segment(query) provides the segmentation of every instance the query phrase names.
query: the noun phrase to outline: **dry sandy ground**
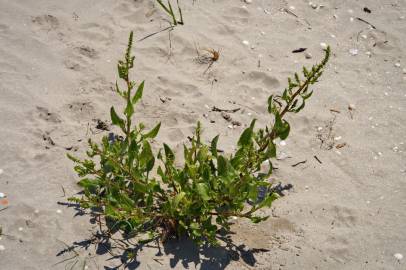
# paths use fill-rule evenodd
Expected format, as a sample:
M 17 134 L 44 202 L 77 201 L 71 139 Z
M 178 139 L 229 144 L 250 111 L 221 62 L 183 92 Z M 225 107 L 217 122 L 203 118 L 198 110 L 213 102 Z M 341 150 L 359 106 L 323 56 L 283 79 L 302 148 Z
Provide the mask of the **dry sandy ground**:
M 178 148 L 187 140 L 197 120 L 203 121 L 207 140 L 221 133 L 220 145 L 226 150 L 231 150 L 237 137 L 254 116 L 262 123 L 267 122 L 266 99 L 272 93 L 277 93 L 284 88 L 287 76 L 322 58 L 320 43 L 330 44 L 334 53 L 328 68 L 307 107 L 301 114 L 290 118 L 293 129 L 285 145 L 281 146 L 275 176 L 276 182 L 291 183 L 294 187 L 267 212 L 272 218 L 256 227 L 237 220 L 233 240 L 239 248 L 232 251 L 220 248 L 199 250 L 186 240 L 168 245 L 159 254 L 157 249 L 146 247 L 138 253 L 138 260 L 128 268 L 151 269 L 185 268 L 216 269 L 406 269 L 406 259 L 398 260 L 393 254 L 406 254 L 406 127 L 406 18 L 406 2 L 402 0 L 315 0 L 322 8 L 312 8 L 305 0 L 254 0 L 250 3 L 234 0 L 184 0 L 182 6 L 186 24 L 171 31 L 171 47 L 167 31 L 135 44 L 136 65 L 134 76 L 139 80 L 147 80 L 145 94 L 136 117 L 150 126 L 161 120 L 162 126 L 155 147 L 165 141 Z M 57 256 L 65 246 L 88 238 L 93 227 L 87 216 L 75 217 L 75 210 L 56 204 L 79 191 L 72 164 L 64 155 L 68 152 L 84 153 L 88 136 L 96 140 L 108 132 L 96 129 L 98 119 L 106 122 L 110 105 L 121 106 L 111 88 L 116 78 L 116 61 L 123 53 L 129 32 L 133 30 L 138 39 L 167 26 L 166 15 L 149 0 L 71 0 L 67 1 L 23 0 L 0 0 L 0 192 L 7 196 L 10 207 L 0 212 L 0 223 L 4 234 L 0 241 L 0 269 L 64 269 L 78 259 L 77 268 L 86 260 L 88 269 L 112 269 L 121 262 L 107 254 L 95 257 L 95 248 L 77 249 L 78 258 L 55 264 L 73 256 L 73 251 Z M 195 47 L 220 49 L 220 58 L 205 75 L 206 66 L 194 62 Z M 243 126 L 230 129 L 229 124 L 218 112 L 211 112 L 212 105 L 222 108 L 241 108 L 240 112 L 229 114 Z M 294 54 L 290 51 L 304 46 L 313 57 L 307 60 L 304 53 Z M 375 25 L 375 30 L 357 17 Z M 366 6 L 373 12 L 364 12 Z

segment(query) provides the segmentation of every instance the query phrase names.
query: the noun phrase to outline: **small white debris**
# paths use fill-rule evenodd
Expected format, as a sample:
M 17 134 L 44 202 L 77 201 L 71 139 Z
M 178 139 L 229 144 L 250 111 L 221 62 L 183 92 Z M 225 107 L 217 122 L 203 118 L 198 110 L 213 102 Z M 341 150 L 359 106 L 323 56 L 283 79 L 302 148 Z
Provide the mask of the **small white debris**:
M 237 216 L 231 216 L 231 219 L 236 220 L 238 219 Z
M 230 129 L 233 129 L 234 128 L 233 125 L 228 125 L 229 130 Z
M 370 203 L 369 199 L 368 201 L 366 201 L 367 204 L 371 204 Z
M 398 152 L 399 148 L 396 146 L 391 149 L 395 152 Z
M 19 226 L 18 231 L 23 231 L 24 230 L 21 226 L 20 228 Z
M 250 116 L 253 114 L 250 112 L 248 112 L 247 115 Z
M 337 19 L 338 17 L 335 13 L 333 16 L 334 19 Z
M 266 33 L 263 31 L 260 32 L 261 35 L 265 35 Z
M 0 251 L 4 251 L 5 249 L 6 248 L 2 245 L 0 245 Z
M 329 35 L 332 37 L 330 38 L 335 38 L 337 37 L 333 34 Z
M 323 127 L 318 127 L 317 129 L 318 131 L 322 131 L 323 129 Z
M 36 208 L 34 211 L 35 214 L 38 214 L 39 212 L 38 208 L 37 210 Z
M 340 136 L 338 136 L 333 139 L 337 141 L 342 139 L 342 137 Z
M 400 62 L 396 62 L 398 63 L 395 63 L 395 67 L 396 67 L 400 68 L 401 66 Z
M 286 146 L 286 141 L 283 140 L 279 142 L 279 145 L 282 146 Z
M 205 108 L 210 109 L 210 106 L 206 104 L 205 105 L 204 104 Z
M 62 212 L 63 211 L 59 209 L 55 211 L 57 212 L 55 213 L 61 214 Z
M 396 253 L 393 255 L 398 261 L 399 259 L 399 261 L 403 259 L 403 255 L 400 253 Z
M 337 153 L 335 154 L 341 155 L 341 152 L 338 150 L 334 151 Z
M 84 268 L 85 270 L 89 269 L 89 268 L 86 264 Z
M 203 117 L 207 118 L 208 116 L 208 114 L 203 114 Z
M 355 104 L 349 104 L 348 109 L 353 110 L 355 110 L 356 107 Z
M 306 185 L 305 188 L 307 191 L 309 188 L 309 186 Z
M 382 156 L 382 152 L 378 152 L 378 155 L 381 156 Z
M 5 198 L 7 196 L 5 194 L 0 192 L 0 198 Z
M 353 22 L 354 20 L 354 18 L 352 16 L 350 19 L 350 22 Z
M 405 73 L 406 75 L 406 68 L 405 68 L 402 70 L 404 75 Z M 1 173 L 1 168 L 0 170 L 0 175 Z
M 364 39 L 367 39 L 367 35 L 364 34 L 360 36 Z
M 250 44 L 249 41 L 245 40 L 243 40 L 242 43 L 247 46 Z
M 294 6 L 290 6 L 289 9 L 291 10 L 295 10 L 295 7 Z
M 322 49 L 327 49 L 328 45 L 326 43 L 322 42 L 321 44 L 320 42 L 320 45 Z
M 311 59 L 312 57 L 312 56 L 309 52 L 305 52 L 305 58 L 307 59 Z
M 251 4 L 252 2 L 252 0 L 245 0 L 244 2 L 248 4 Z
M 0 175 L 4 173 L 4 170 L 2 169 L 0 169 Z
M 349 50 L 349 53 L 354 56 L 358 55 L 358 49 L 354 48 L 353 48 Z

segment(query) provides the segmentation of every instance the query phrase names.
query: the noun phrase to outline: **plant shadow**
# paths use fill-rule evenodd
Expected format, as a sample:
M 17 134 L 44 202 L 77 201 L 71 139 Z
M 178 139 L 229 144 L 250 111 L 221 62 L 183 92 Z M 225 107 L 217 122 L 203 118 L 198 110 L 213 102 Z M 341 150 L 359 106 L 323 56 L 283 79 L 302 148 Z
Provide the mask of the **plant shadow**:
M 68 254 L 72 258 L 79 257 L 79 251 L 84 249 L 86 254 L 90 254 L 88 249 L 93 248 L 95 255 L 106 255 L 109 262 L 112 261 L 115 266 L 104 266 L 103 270 L 115 270 L 124 269 L 133 270 L 137 269 L 141 266 L 142 262 L 138 259 L 144 249 L 155 249 L 156 252 L 154 260 L 163 267 L 168 268 L 172 268 L 179 267 L 183 268 L 198 267 L 203 270 L 217 270 L 224 269 L 233 261 L 241 261 L 250 266 L 255 266 L 256 263 L 255 254 L 270 251 L 266 249 L 261 249 L 249 248 L 243 244 L 237 245 L 234 243 L 231 236 L 234 233 L 220 233 L 218 236 L 221 245 L 216 247 L 207 245 L 199 246 L 186 236 L 179 239 L 172 238 L 162 244 L 157 240 L 153 242 L 141 244 L 132 242 L 128 239 L 119 240 L 113 239 L 109 236 L 98 231 L 87 239 L 75 242 L 70 245 L 66 245 L 64 249 L 60 250 L 56 255 L 58 257 Z M 124 246 L 117 246 L 118 240 Z M 165 264 L 169 257 L 169 266 Z M 60 263 L 68 261 L 62 259 Z M 165 257 L 165 263 L 161 262 Z

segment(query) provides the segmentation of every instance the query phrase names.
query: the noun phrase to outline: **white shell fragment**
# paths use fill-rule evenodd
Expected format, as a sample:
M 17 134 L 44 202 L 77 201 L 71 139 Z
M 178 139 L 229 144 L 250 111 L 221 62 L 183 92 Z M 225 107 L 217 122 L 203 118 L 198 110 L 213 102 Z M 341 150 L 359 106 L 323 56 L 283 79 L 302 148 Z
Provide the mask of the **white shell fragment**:
M 55 211 L 57 212 L 55 213 L 61 214 L 62 212 L 63 211 L 59 209 Z
M 399 259 L 399 261 L 403 259 L 403 255 L 400 253 L 396 253 L 393 255 L 398 261 Z
M 286 146 L 286 141 L 282 140 L 283 141 L 280 141 L 279 145 L 282 146 Z
M 354 56 L 357 55 L 358 55 L 358 49 L 354 48 L 353 48 L 349 50 L 349 53 Z

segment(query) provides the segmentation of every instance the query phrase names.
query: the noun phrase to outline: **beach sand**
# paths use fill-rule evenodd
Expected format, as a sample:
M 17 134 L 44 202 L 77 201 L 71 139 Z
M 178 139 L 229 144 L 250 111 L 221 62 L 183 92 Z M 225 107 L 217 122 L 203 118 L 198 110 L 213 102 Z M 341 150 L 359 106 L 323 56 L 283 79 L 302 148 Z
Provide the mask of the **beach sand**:
M 272 218 L 255 226 L 239 219 L 233 227 L 234 250 L 206 248 L 199 251 L 189 240 L 171 242 L 159 251 L 152 247 L 144 247 L 129 268 L 148 269 L 360 269 L 406 269 L 405 261 L 398 254 L 406 254 L 406 127 L 406 41 L 406 2 L 401 0 L 318 0 L 312 5 L 302 0 L 254 0 L 250 3 L 237 0 L 182 0 L 181 4 L 186 24 L 134 43 L 135 67 L 132 77 L 137 81 L 146 81 L 143 99 L 134 118 L 152 128 L 159 120 L 163 124 L 154 144 L 156 150 L 166 141 L 180 154 L 198 119 L 202 122 L 206 141 L 220 133 L 219 147 L 232 152 L 240 133 L 256 117 L 260 126 L 270 121 L 265 106 L 269 95 L 279 93 L 287 86 L 286 78 L 319 61 L 323 55 L 321 43 L 330 45 L 333 53 L 326 72 L 315 86 L 313 95 L 302 112 L 288 117 L 292 127 L 290 137 L 279 146 L 274 181 L 294 186 L 266 212 Z M 101 121 L 108 123 L 110 105 L 121 108 L 120 100 L 112 90 L 116 79 L 116 64 L 125 50 L 129 32 L 134 31 L 136 41 L 168 26 L 166 14 L 151 0 L 74 0 L 66 1 L 0 0 L 0 192 L 7 196 L 9 207 L 0 211 L 0 225 L 4 234 L 0 240 L 0 270 L 61 269 L 73 265 L 78 269 L 85 263 L 89 269 L 114 269 L 121 263 L 100 247 L 90 246 L 63 253 L 66 245 L 86 241 L 96 229 L 87 216 L 79 216 L 74 209 L 58 204 L 80 191 L 71 161 L 66 158 L 66 152 L 82 156 L 87 148 L 87 139 L 99 140 L 109 132 L 96 128 Z M 220 50 L 220 58 L 206 71 L 207 65 L 196 62 L 196 48 Z M 241 109 L 228 115 L 242 126 L 234 126 L 219 112 L 212 112 L 212 106 L 224 109 Z M 291 53 L 297 48 L 308 48 L 304 53 Z

